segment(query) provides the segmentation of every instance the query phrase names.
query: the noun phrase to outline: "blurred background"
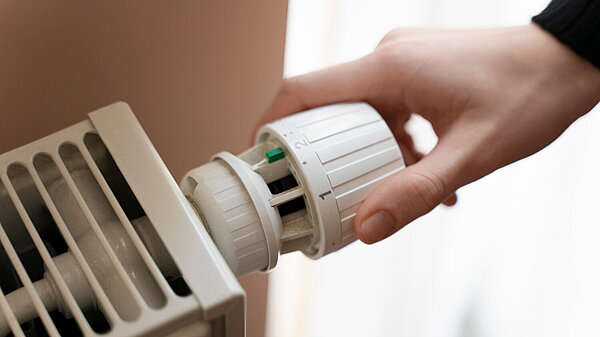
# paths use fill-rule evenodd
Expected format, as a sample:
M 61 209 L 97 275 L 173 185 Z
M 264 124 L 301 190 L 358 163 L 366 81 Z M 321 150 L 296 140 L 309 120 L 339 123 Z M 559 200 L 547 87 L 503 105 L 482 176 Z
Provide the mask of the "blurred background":
M 253 125 L 272 99 L 283 75 L 291 76 L 360 57 L 370 52 L 385 33 L 397 26 L 414 26 L 476 28 L 525 24 L 546 5 L 547 0 L 335 0 L 177 1 L 27 2 L 7 0 L 0 4 L 0 154 L 87 118 L 86 113 L 121 99 L 128 102 L 177 181 L 186 170 L 206 162 L 212 154 L 224 149 L 236 153 L 248 147 Z M 324 336 L 479 336 L 600 336 L 600 216 L 598 211 L 600 118 L 594 111 L 575 123 L 560 139 L 541 152 L 461 189 L 457 207 L 437 209 L 383 242 L 369 247 L 359 242 L 315 263 L 298 254 L 282 255 L 279 266 L 269 275 L 268 310 L 266 305 L 267 277 L 259 273 L 240 280 L 248 292 L 248 337 L 265 336 L 265 310 L 267 337 Z M 409 123 L 421 150 L 428 151 L 437 141 L 426 121 L 416 118 Z
M 540 153 L 509 166 L 461 189 L 458 204 L 451 208 L 439 207 L 383 242 L 370 246 L 358 242 L 318 261 L 312 261 L 297 253 L 282 256 L 279 265 L 270 276 L 267 329 L 269 337 L 288 336 L 462 336 L 466 337 L 503 336 L 600 336 L 600 217 L 599 213 L 600 163 L 600 116 L 594 111 L 573 124 L 562 137 Z M 484 28 L 526 24 L 547 5 L 548 0 L 371 0 L 289 0 L 284 74 L 292 76 L 360 57 L 370 52 L 387 31 L 400 26 L 421 26 L 451 28 Z M 435 145 L 436 138 L 427 122 L 415 117 L 409 124 L 420 149 L 426 152 Z

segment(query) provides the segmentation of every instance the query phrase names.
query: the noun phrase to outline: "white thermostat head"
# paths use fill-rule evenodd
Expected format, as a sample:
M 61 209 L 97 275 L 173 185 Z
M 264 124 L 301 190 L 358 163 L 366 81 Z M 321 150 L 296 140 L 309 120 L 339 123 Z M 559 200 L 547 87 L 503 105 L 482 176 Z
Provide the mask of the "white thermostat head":
M 334 104 L 286 117 L 261 127 L 257 134 L 255 146 L 236 157 L 228 153 L 221 153 L 213 158 L 213 162 L 189 172 L 183 180 L 181 187 L 204 221 L 222 255 L 237 276 L 256 270 L 269 270 L 275 266 L 279 254 L 299 250 L 311 258 L 317 258 L 339 249 L 356 240 L 353 228 L 353 219 L 360 204 L 383 180 L 405 167 L 401 152 L 392 133 L 383 119 L 370 105 L 364 103 Z

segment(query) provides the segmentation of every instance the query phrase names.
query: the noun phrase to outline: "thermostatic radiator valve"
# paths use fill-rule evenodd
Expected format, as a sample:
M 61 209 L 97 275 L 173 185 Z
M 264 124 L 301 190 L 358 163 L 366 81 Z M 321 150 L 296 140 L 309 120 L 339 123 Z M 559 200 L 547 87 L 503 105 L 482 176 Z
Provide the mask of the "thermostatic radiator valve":
M 238 275 L 275 268 L 279 254 L 298 250 L 315 259 L 344 247 L 356 239 L 353 229 L 353 220 L 360 203 L 386 178 L 404 168 L 402 155 L 393 135 L 385 122 L 372 107 L 364 103 L 353 103 L 326 106 L 290 116 L 263 126 L 256 135 L 256 145 L 237 156 L 224 152 L 215 155 L 211 162 L 189 172 L 181 183 L 182 190 L 202 219 L 211 236 L 233 272 Z
M 121 103 L 90 113 L 90 120 L 0 156 L 0 166 L 5 165 L 9 176 L 0 175 L 0 197 L 4 203 L 0 213 L 0 246 L 11 264 L 2 270 L 16 270 L 25 287 L 14 286 L 6 296 L 0 288 L 0 337 L 19 330 L 19 325 L 39 316 L 50 332 L 54 324 L 48 313 L 59 310 L 65 318 L 74 318 L 87 337 L 95 334 L 83 317 L 83 312 L 103 312 L 115 336 L 163 331 L 170 324 L 201 308 L 204 320 L 226 322 L 228 336 L 242 336 L 244 329 L 244 309 L 243 292 L 233 277 L 257 271 L 267 271 L 275 267 L 280 254 L 299 250 L 314 260 L 354 242 L 353 220 L 360 204 L 384 179 L 404 168 L 401 152 L 389 127 L 373 108 L 364 103 L 340 104 L 314 109 L 278 120 L 259 129 L 255 145 L 238 156 L 225 152 L 215 155 L 211 162 L 188 172 L 178 188 L 127 105 Z M 19 259 L 18 251 L 25 252 L 33 246 L 40 254 L 40 261 L 35 260 L 27 266 L 43 276 L 32 282 Z M 195 303 L 164 288 L 177 279 L 182 279 L 201 302 Z M 60 233 L 53 236 L 65 239 L 60 253 L 47 249 L 40 236 L 55 226 Z M 0 281 L 14 276 L 5 272 Z

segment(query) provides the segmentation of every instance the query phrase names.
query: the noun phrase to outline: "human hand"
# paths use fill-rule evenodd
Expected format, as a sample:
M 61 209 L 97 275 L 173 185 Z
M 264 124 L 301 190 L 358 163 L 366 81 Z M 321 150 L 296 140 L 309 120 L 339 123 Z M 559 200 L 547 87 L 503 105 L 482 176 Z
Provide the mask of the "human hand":
M 535 153 L 552 142 L 575 120 L 592 109 L 600 99 L 600 71 L 535 24 L 520 27 L 483 30 L 447 30 L 397 29 L 387 34 L 372 53 L 358 60 L 285 80 L 274 101 L 265 114 L 260 124 L 297 112 L 323 105 L 347 101 L 365 101 L 377 109 L 394 133 L 408 166 L 379 186 L 359 207 L 354 223 L 355 231 L 363 242 L 372 243 L 382 240 L 443 202 L 450 205 L 456 202 L 455 190 L 511 163 Z M 411 113 L 419 114 L 430 122 L 440 140 L 428 155 L 416 152 L 411 135 L 404 130 Z

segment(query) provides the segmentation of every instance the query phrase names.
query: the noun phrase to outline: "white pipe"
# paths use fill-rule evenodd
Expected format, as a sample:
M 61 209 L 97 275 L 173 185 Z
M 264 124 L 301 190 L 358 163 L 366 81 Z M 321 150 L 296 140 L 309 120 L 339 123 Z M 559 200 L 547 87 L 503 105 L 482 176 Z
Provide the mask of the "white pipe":
M 97 303 L 92 289 L 72 253 L 70 251 L 53 258 L 54 263 L 81 310 L 85 312 L 96 308 Z M 136 230 L 166 277 L 176 277 L 180 276 L 174 263 L 160 239 L 146 216 L 133 221 Z M 101 274 L 96 275 L 101 283 L 110 281 L 119 277 L 90 230 L 80 233 L 77 241 L 80 248 L 88 260 L 95 261 L 94 267 L 98 270 L 103 270 Z M 47 311 L 59 310 L 66 318 L 71 318 L 71 313 L 60 293 L 52 276 L 46 271 L 43 279 L 34 283 L 34 287 L 41 298 Z M 20 325 L 39 316 L 25 288 L 20 288 L 5 296 L 17 320 Z M 133 245 L 127 245 L 121 249 L 117 249 L 117 254 L 120 258 L 127 273 L 143 275 L 145 266 L 135 253 Z M 120 224 L 113 222 L 101 224 L 110 242 L 129 242 L 127 235 Z M 148 278 L 137 280 L 136 285 L 149 301 L 156 303 L 160 302 L 161 293 Z M 134 311 L 128 306 L 135 305 L 119 299 L 119 292 L 112 288 L 106 288 L 106 292 L 118 309 L 125 313 Z M 0 312 L 0 337 L 4 337 L 11 332 L 8 322 Z
M 6 299 L 17 321 L 21 324 L 36 318 L 38 315 L 34 305 L 29 296 L 25 288 L 20 288 L 6 295 Z M 47 279 L 42 279 L 33 284 L 45 307 L 49 311 L 55 310 L 57 307 L 56 298 L 52 287 Z M 11 332 L 8 322 L 2 314 L 0 314 L 0 336 L 5 336 Z

